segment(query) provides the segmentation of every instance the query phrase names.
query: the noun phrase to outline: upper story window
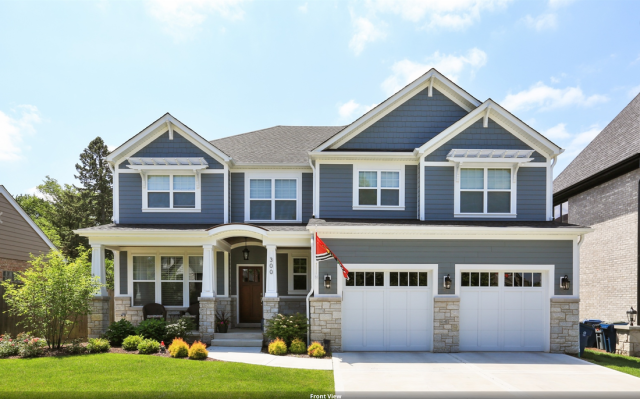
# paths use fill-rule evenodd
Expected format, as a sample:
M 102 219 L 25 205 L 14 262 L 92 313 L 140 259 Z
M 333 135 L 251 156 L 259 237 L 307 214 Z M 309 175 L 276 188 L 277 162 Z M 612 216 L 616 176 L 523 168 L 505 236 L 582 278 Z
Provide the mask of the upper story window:
M 196 183 L 199 176 L 193 175 L 167 174 L 161 175 L 147 175 L 146 189 L 143 195 L 143 210 L 152 212 L 161 211 L 199 211 L 200 207 L 200 194 Z
M 566 200 L 564 203 L 554 206 L 554 221 L 564 223 L 569 223 L 568 214 L 568 203 Z
M 365 167 L 359 168 L 354 168 L 354 183 L 353 208 L 357 210 L 371 209 L 392 210 L 404 210 L 404 169 L 381 169 Z
M 462 168 L 460 171 L 460 178 L 457 187 L 456 216 L 515 216 L 515 196 L 512 187 L 512 170 L 504 168 Z
M 247 200 L 245 206 L 245 220 L 250 221 L 277 222 L 300 221 L 301 205 L 301 197 L 300 178 L 291 176 L 273 177 L 268 177 L 257 175 L 253 177 L 248 175 L 246 186 Z

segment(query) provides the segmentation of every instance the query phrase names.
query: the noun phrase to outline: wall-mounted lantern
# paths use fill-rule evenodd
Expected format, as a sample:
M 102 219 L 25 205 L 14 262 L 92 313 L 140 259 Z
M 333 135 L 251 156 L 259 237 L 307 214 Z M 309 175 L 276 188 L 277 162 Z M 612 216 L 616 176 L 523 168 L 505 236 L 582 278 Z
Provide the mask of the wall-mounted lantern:
M 560 277 L 560 288 L 564 290 L 569 290 L 570 288 L 570 281 L 567 274 L 566 276 Z
M 247 247 L 247 240 L 245 236 L 245 247 L 242 252 L 243 254 L 243 259 L 248 261 L 250 252 Z
M 627 317 L 630 324 L 630 326 L 634 326 L 634 321 L 635 323 L 636 317 L 638 312 L 631 307 L 631 309 L 630 310 L 625 313 L 627 313 Z
M 324 275 L 324 285 L 326 289 L 330 289 L 331 287 L 331 275 Z
M 447 274 L 447 276 L 445 276 L 443 281 L 443 285 L 445 289 L 450 289 L 451 287 L 452 281 L 450 277 L 450 274 Z

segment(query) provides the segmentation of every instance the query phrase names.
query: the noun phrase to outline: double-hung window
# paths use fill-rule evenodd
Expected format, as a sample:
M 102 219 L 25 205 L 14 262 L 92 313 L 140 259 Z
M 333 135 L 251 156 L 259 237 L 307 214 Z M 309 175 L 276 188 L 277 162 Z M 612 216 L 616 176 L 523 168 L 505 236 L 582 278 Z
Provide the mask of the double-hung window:
M 184 267 L 182 256 L 161 256 L 161 303 L 166 306 L 183 306 Z
M 298 256 L 294 253 L 289 253 L 289 288 L 288 290 L 290 294 L 307 293 L 309 288 L 309 260 L 308 256 Z
M 513 213 L 513 198 L 511 178 L 512 169 L 498 168 L 462 168 L 460 172 L 459 195 L 459 210 L 456 214 L 484 214 L 509 215 Z
M 149 303 L 156 303 L 155 262 L 155 256 L 133 256 L 133 306 L 143 306 Z
M 199 197 L 196 185 L 196 175 L 147 175 L 146 194 L 144 208 L 150 211 L 165 210 L 194 210 L 199 208 Z
M 355 171 L 354 182 L 354 194 L 353 209 L 404 209 L 404 177 L 401 170 L 366 169 L 360 169 Z
M 198 303 L 198 297 L 200 297 L 202 290 L 203 266 L 203 256 L 189 256 L 189 285 L 188 289 L 189 291 L 189 305 L 192 305 Z
M 248 215 L 247 221 L 273 221 L 277 222 L 292 221 L 300 221 L 301 206 L 300 193 L 300 179 L 296 178 L 269 178 L 259 177 L 253 178 L 249 177 L 247 186 L 248 202 L 245 207 L 246 215 Z

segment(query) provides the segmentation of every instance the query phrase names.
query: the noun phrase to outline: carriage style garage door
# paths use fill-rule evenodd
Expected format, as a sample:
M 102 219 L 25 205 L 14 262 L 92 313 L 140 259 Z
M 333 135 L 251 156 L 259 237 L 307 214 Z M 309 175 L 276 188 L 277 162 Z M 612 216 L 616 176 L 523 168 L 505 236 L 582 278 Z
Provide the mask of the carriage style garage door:
M 433 303 L 431 272 L 421 271 L 379 271 L 357 271 L 349 273 L 350 279 L 345 284 L 343 292 L 342 315 L 342 329 L 343 349 L 347 351 L 430 351 L 432 347 Z
M 549 304 L 546 277 L 546 273 L 519 271 L 461 271 L 460 276 L 460 351 L 546 351 L 545 345 L 548 340 Z

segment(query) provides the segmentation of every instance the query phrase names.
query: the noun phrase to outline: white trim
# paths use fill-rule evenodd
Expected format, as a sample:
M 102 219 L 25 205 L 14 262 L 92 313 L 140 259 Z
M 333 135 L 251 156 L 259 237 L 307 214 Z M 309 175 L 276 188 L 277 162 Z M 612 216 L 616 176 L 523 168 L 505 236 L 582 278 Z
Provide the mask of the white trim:
M 517 172 L 513 165 L 509 168 L 503 166 L 490 166 L 484 165 L 480 167 L 470 164 L 464 163 L 464 166 L 456 167 L 454 182 L 454 217 L 467 218 L 513 218 L 517 217 L 517 185 L 516 176 Z M 462 213 L 460 210 L 460 201 L 461 191 L 470 192 L 483 192 L 483 205 L 484 209 L 482 213 Z M 483 189 L 461 189 L 460 182 L 461 169 L 469 169 L 467 168 L 484 169 L 483 176 L 484 178 Z M 510 213 L 488 213 L 488 192 L 510 192 Z M 510 189 L 488 189 L 488 169 L 510 169 Z
M 294 223 L 302 221 L 302 173 L 272 172 L 252 172 L 250 173 L 245 173 L 244 182 L 244 193 L 245 199 L 244 207 L 245 223 Z M 261 199 L 271 201 L 271 220 L 251 220 L 250 217 L 250 189 L 250 181 L 256 179 L 262 179 L 271 180 L 271 199 Z M 296 220 L 275 220 L 275 209 L 276 197 L 275 180 L 296 180 Z
M 274 298 L 278 297 L 277 273 L 278 269 L 277 264 L 277 246 L 273 245 L 265 245 L 267 250 L 266 256 L 267 266 L 264 273 L 265 279 L 265 285 L 264 298 Z
M 195 190 L 174 190 L 173 185 L 174 176 L 189 176 L 192 174 L 184 173 L 188 171 L 152 170 L 142 174 L 142 212 L 159 213 L 165 213 L 169 212 L 174 213 L 197 213 L 201 212 L 201 192 L 202 190 L 201 177 L 199 173 L 194 173 L 195 181 Z M 195 192 L 195 208 L 173 208 L 173 194 L 177 192 Z M 148 206 L 148 194 L 151 192 L 169 193 L 170 203 L 169 208 L 152 208 Z M 147 180 L 151 176 L 169 176 L 169 190 L 149 190 Z
M 10 204 L 31 227 L 40 237 L 51 249 L 57 249 L 54 245 L 45 234 L 37 225 L 28 215 L 15 200 L 4 186 L 0 184 L 0 192 L 7 200 Z
M 580 249 L 584 241 L 584 235 L 582 235 L 574 239 L 573 244 L 573 259 L 572 270 L 573 274 L 571 284 L 571 288 L 572 296 L 578 298 L 580 297 Z
M 352 198 L 352 210 L 393 210 L 404 211 L 405 207 L 405 164 L 399 163 L 391 165 L 385 165 L 366 163 L 353 163 Z M 377 191 L 377 197 L 378 205 L 360 205 L 359 202 L 359 173 L 368 171 L 376 172 L 377 184 L 375 188 Z M 399 206 L 386 206 L 380 205 L 381 199 L 381 190 L 386 189 L 395 190 L 396 188 L 387 188 L 381 187 L 381 172 L 399 172 L 399 185 L 398 189 L 399 193 Z
M 230 197 L 229 193 L 230 173 L 229 168 L 225 165 L 223 177 L 223 218 L 224 224 L 229 223 L 229 209 Z
M 114 297 L 119 296 L 129 296 L 127 295 L 121 295 L 120 292 L 120 250 L 110 249 L 113 253 L 114 258 L 113 259 L 114 284 Z
M 240 315 L 239 310 L 240 306 L 239 283 L 240 278 L 239 271 L 240 267 L 262 267 L 262 277 L 263 275 L 262 284 L 262 293 L 263 297 L 266 290 L 266 285 L 265 264 L 236 264 L 236 295 L 230 296 L 236 298 L 236 323 L 240 323 Z
M 294 295 L 298 294 L 305 295 L 309 292 L 311 286 L 310 281 L 310 273 L 312 258 L 310 251 L 288 250 L 281 252 L 278 249 L 277 253 L 286 253 L 288 256 L 288 295 Z M 294 290 L 293 285 L 293 280 L 294 274 L 293 270 L 294 264 L 294 259 L 299 259 L 301 258 L 306 259 L 307 263 L 306 280 L 306 289 L 302 290 Z
M 557 156 L 553 157 L 546 171 L 547 175 L 546 178 L 546 201 L 547 199 L 546 208 L 546 220 L 550 221 L 553 220 L 553 169 L 557 161 Z
M 420 161 L 419 166 L 417 187 L 419 195 L 418 194 L 419 206 L 419 220 L 424 221 L 425 219 L 425 215 L 426 209 L 425 211 L 426 189 L 426 185 L 424 184 L 425 180 L 425 164 L 424 157 L 420 157 Z
M 113 214 L 112 219 L 113 223 L 118 224 L 119 222 L 119 207 L 120 203 L 119 176 L 120 172 L 118 168 L 119 168 L 119 164 L 116 164 L 112 169 L 113 183 L 112 204 Z

